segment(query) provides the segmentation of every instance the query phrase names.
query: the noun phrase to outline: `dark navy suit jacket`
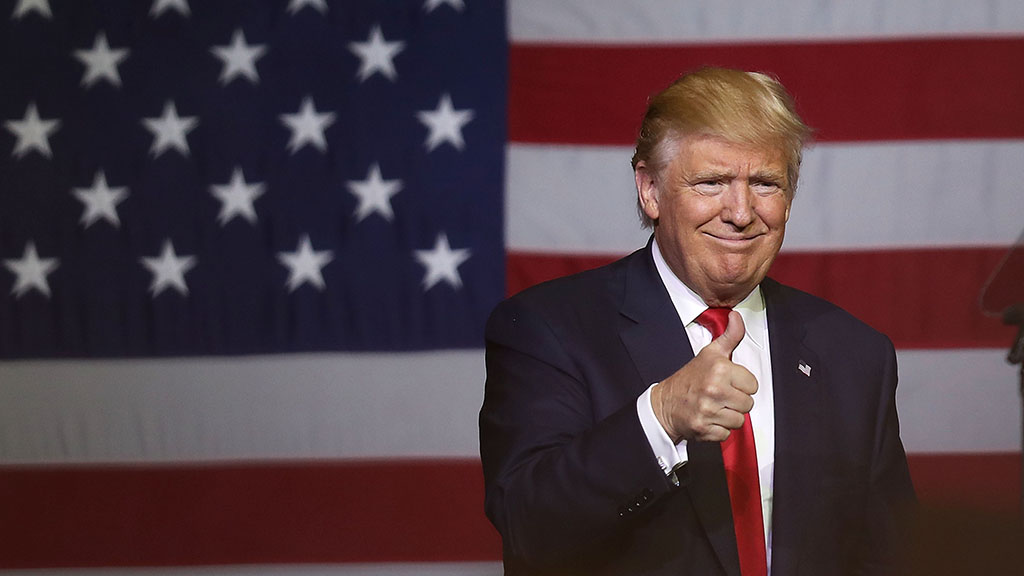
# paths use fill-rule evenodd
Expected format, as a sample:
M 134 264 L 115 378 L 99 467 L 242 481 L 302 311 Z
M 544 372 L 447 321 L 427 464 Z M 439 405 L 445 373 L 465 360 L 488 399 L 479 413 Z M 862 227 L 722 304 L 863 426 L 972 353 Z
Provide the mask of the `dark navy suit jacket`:
M 486 513 L 502 536 L 506 574 L 687 574 L 739 576 L 739 563 L 719 443 L 688 442 L 689 461 L 678 474 L 679 487 L 670 482 L 657 463 L 638 420 L 635 400 L 649 386 L 671 375 L 694 356 L 683 327 L 655 268 L 649 246 L 607 266 L 533 287 L 499 304 L 486 329 L 487 383 L 480 419 L 481 454 L 486 484 Z M 889 339 L 830 303 L 767 279 L 761 283 L 767 309 L 774 391 L 776 436 L 772 536 L 772 576 L 891 573 L 908 515 L 916 503 L 899 434 L 895 400 L 897 373 L 894 349 Z M 801 363 L 811 368 L 809 376 L 799 369 Z

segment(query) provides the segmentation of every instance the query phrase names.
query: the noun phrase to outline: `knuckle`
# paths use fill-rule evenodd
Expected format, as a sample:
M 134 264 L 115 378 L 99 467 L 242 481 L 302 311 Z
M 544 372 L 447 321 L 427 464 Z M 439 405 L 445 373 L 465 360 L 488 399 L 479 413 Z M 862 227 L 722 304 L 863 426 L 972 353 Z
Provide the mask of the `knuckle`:
M 719 380 L 728 377 L 732 363 L 724 358 L 716 358 L 711 365 L 709 370 L 712 377 Z
M 702 417 L 712 415 L 718 411 L 719 403 L 709 396 L 703 396 L 696 407 L 698 408 L 697 413 Z

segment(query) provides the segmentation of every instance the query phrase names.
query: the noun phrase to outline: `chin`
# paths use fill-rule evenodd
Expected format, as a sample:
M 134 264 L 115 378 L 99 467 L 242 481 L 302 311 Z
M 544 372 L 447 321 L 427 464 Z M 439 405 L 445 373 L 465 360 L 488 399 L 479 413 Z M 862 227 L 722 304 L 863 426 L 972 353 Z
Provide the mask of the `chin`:
M 756 271 L 744 270 L 723 273 L 712 279 L 715 285 L 720 287 L 719 293 L 727 293 L 731 296 L 745 296 L 763 279 L 763 275 L 759 274 Z
M 725 285 L 738 285 L 745 284 L 753 280 L 755 284 L 758 274 L 758 270 L 747 265 L 749 258 L 743 257 L 741 262 L 735 265 L 729 265 L 726 263 L 718 267 L 717 272 L 714 276 L 714 280 L 719 283 Z

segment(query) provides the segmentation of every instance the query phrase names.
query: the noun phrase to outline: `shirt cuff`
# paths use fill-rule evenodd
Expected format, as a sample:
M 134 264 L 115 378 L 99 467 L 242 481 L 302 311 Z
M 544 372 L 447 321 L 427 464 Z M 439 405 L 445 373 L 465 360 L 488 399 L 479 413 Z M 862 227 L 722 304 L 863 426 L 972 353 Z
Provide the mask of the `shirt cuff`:
M 677 444 L 673 444 L 667 433 L 661 425 L 654 413 L 651 398 L 652 389 L 659 384 L 655 383 L 648 388 L 637 400 L 637 412 L 643 430 L 659 465 L 667 476 L 671 476 L 678 467 L 688 461 L 688 455 L 685 438 Z

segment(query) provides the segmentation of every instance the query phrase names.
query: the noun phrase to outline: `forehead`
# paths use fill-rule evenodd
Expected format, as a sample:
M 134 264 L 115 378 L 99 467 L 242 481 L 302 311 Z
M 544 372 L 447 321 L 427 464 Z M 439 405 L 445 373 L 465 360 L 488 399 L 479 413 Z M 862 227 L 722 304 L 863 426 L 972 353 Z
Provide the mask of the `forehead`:
M 681 170 L 685 172 L 708 171 L 731 173 L 749 173 L 785 175 L 787 166 L 785 154 L 781 147 L 756 145 L 733 142 L 717 136 L 701 135 L 681 138 L 671 147 L 669 163 L 674 170 Z

